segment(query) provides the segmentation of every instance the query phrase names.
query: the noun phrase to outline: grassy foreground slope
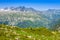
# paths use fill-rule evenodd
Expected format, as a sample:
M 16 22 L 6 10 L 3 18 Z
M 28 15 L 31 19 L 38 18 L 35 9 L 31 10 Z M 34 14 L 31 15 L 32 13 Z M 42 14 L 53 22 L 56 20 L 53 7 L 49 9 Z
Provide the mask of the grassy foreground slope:
M 52 31 L 47 29 L 48 28 L 21 28 L 13 26 L 4 25 L 0 25 L 0 40 L 60 40 L 60 33 L 56 31 Z

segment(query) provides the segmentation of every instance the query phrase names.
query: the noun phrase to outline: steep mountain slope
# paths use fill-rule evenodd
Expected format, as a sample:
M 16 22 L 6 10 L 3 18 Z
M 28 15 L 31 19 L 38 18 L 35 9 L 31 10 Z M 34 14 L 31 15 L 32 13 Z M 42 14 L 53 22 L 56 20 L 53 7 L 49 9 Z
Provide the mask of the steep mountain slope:
M 28 27 L 33 26 L 34 27 L 47 26 L 47 25 L 49 21 L 49 20 L 41 16 L 43 14 L 39 15 L 38 14 L 38 13 L 33 12 L 29 11 L 31 12 L 26 12 L 18 11 L 20 12 L 16 11 L 3 11 L 5 12 L 1 11 L 0 12 L 0 24 L 5 24 L 15 26 Z

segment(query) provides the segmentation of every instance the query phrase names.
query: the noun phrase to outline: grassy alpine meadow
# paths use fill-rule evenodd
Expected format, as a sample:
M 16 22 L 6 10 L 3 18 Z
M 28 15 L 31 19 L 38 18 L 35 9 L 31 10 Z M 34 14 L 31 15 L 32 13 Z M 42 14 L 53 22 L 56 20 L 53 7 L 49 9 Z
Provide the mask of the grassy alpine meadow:
M 60 40 L 60 32 L 58 31 L 53 31 L 48 29 L 44 27 L 38 28 L 23 28 L 12 26 L 5 25 L 1 24 L 3 25 L 0 24 L 0 40 Z

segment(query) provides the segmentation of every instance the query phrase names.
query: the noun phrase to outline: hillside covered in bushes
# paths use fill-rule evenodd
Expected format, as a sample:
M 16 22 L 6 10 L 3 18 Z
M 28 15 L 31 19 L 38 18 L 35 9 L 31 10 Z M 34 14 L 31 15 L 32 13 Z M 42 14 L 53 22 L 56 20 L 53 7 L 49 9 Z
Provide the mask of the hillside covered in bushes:
M 44 27 L 38 28 L 22 28 L 13 26 L 3 25 L 4 24 L 0 25 L 0 40 L 60 40 L 60 32 L 58 31 L 52 31 Z

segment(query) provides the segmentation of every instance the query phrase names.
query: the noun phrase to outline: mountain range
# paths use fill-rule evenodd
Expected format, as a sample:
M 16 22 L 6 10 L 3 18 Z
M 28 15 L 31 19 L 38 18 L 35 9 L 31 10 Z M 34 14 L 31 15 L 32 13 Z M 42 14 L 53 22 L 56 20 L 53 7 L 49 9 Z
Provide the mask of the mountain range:
M 59 25 L 60 24 L 60 21 L 59 20 L 60 20 L 60 9 L 49 9 L 44 11 L 39 11 L 32 8 L 27 8 L 23 6 L 19 6 L 19 7 L 10 7 L 9 9 L 7 6 L 6 8 L 0 9 L 0 24 L 12 25 L 12 26 L 19 26 L 19 27 L 26 28 L 26 27 L 33 27 L 34 29 L 35 27 L 47 27 L 47 28 L 54 28 L 55 24 L 57 28 L 57 25 Z M 59 23 L 59 24 L 58 23 Z M 59 26 L 58 26 L 59 27 Z

